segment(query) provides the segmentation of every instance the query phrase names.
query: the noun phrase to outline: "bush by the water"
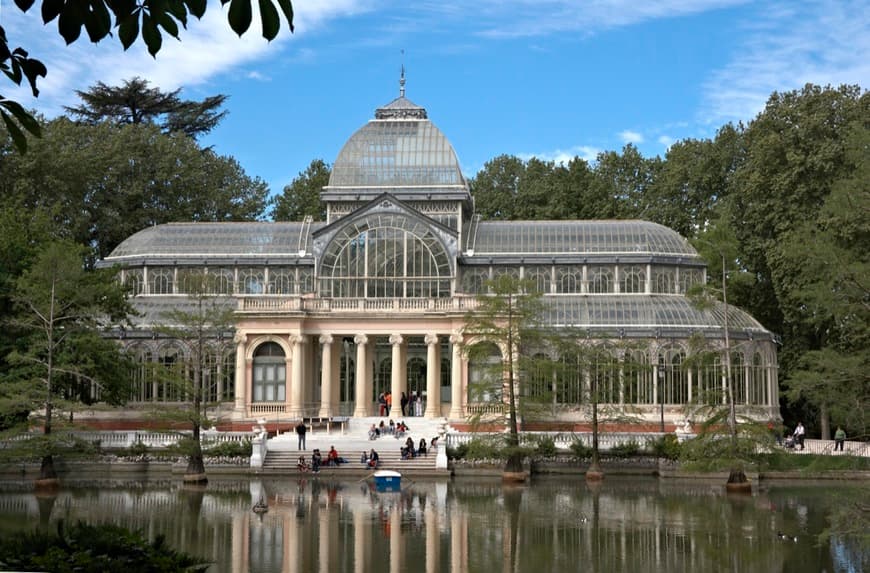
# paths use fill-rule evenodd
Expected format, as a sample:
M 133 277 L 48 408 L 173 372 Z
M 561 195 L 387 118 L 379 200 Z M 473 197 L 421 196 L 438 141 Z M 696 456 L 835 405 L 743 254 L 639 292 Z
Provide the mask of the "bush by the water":
M 204 451 L 204 455 L 208 456 L 227 457 L 250 457 L 252 454 L 252 445 L 249 439 L 239 442 L 222 442 L 210 447 Z
M 681 444 L 675 434 L 666 434 L 659 438 L 650 440 L 648 447 L 650 453 L 657 457 L 675 461 L 679 459 L 681 454 Z
M 108 524 L 93 526 L 79 522 L 71 526 L 66 526 L 60 521 L 56 532 L 49 533 L 44 531 L 22 532 L 4 536 L 0 541 L 0 569 L 5 570 L 100 573 L 108 571 L 123 571 L 127 573 L 153 572 L 158 573 L 205 571 L 210 565 L 202 559 L 177 551 L 166 545 L 165 539 L 159 535 L 152 543 L 139 534 L 117 526 Z
M 627 458 L 639 455 L 641 451 L 641 449 L 638 443 L 634 441 L 627 441 L 613 446 L 606 454 L 619 458 Z
M 574 456 L 578 458 L 583 459 L 591 457 L 592 453 L 592 449 L 589 445 L 588 447 L 582 440 L 576 439 L 570 444 L 569 448 Z

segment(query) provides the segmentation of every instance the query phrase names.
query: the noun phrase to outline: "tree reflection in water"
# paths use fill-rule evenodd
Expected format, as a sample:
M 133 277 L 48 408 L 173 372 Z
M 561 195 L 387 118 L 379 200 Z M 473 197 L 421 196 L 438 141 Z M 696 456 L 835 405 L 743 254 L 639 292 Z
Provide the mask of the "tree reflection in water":
M 497 571 L 510 572 L 560 573 L 580 567 L 587 572 L 760 571 L 813 572 L 870 570 L 870 551 L 835 535 L 821 544 L 815 542 L 837 504 L 827 484 L 772 485 L 760 488 L 753 496 L 727 497 L 717 483 L 608 478 L 607 482 L 587 484 L 581 477 L 536 480 L 529 485 L 507 486 L 498 481 L 471 480 L 411 484 L 401 492 L 383 494 L 363 483 L 311 480 L 216 480 L 194 491 L 174 482 L 85 484 L 63 488 L 49 501 L 8 483 L 0 495 L 0 533 L 65 519 L 112 523 L 141 531 L 151 539 L 162 533 L 173 547 L 204 556 L 216 563 L 210 571 L 394 573 L 412 571 L 464 573 Z M 867 488 L 838 486 L 839 494 L 867 497 Z M 259 517 L 250 508 L 262 495 L 270 510 Z

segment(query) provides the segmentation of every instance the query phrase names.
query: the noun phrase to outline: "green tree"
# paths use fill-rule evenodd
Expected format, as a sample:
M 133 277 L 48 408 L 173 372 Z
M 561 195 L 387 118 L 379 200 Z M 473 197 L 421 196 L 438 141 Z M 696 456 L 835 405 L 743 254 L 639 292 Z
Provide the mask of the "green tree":
M 126 51 L 141 36 L 150 54 L 155 57 L 162 47 L 163 32 L 179 40 L 179 26 L 186 28 L 189 15 L 201 19 L 209 4 L 204 0 L 144 0 L 140 2 L 123 2 L 108 0 L 92 0 L 84 9 L 80 2 L 62 2 L 44 0 L 41 4 L 41 15 L 45 24 L 58 20 L 58 32 L 69 45 L 78 40 L 84 28 L 91 42 L 96 43 L 108 36 L 116 36 Z M 47 71 L 43 63 L 31 57 L 21 46 L 11 50 L 4 28 L 0 27 L 0 70 L 17 86 L 25 79 L 29 82 L 34 96 L 38 96 L 37 79 L 46 76 Z M 41 132 L 35 119 L 16 102 L 0 96 L 0 114 L 18 149 L 25 152 L 28 144 L 21 128 L 36 136 Z M 290 0 L 260 0 L 258 4 L 263 37 L 270 41 L 278 36 L 281 22 L 280 10 L 293 32 L 293 8 Z M 252 0 L 221 0 L 221 6 L 229 4 L 227 15 L 230 28 L 240 36 L 249 29 L 253 18 Z M 35 0 L 15 0 L 16 6 L 25 13 L 35 4 Z
M 628 143 L 620 153 L 612 151 L 599 153 L 594 171 L 597 186 L 602 186 L 605 191 L 616 202 L 616 215 L 620 218 L 638 218 L 642 216 L 643 204 L 643 198 L 649 191 L 661 165 L 661 161 L 657 158 L 653 159 L 645 159 L 634 145 Z
M 64 117 L 45 124 L 43 138 L 34 142 L 28 154 L 12 152 L 0 158 L 5 196 L 15 199 L 17 205 L 25 210 L 49 214 L 59 232 L 79 243 L 92 246 L 95 258 L 104 258 L 122 241 L 139 230 L 157 224 L 174 221 L 234 221 L 260 219 L 265 208 L 268 188 L 262 180 L 247 176 L 236 160 L 202 149 L 188 136 L 163 134 L 157 126 L 148 124 L 118 125 L 107 122 L 91 125 L 77 124 Z
M 545 347 L 543 330 L 540 321 L 542 306 L 541 294 L 535 291 L 533 281 L 521 280 L 505 274 L 486 282 L 488 293 L 477 297 L 477 308 L 467 316 L 463 333 L 473 342 L 465 347 L 469 361 L 480 368 L 479 379 L 469 385 L 470 401 L 489 401 L 500 406 L 492 414 L 473 416 L 471 420 L 501 423 L 507 427 L 507 458 L 505 466 L 505 473 L 521 472 L 525 453 L 520 447 L 518 417 L 531 417 L 541 406 L 541 394 L 532 391 L 535 374 L 547 369 L 551 361 L 540 351 Z M 493 346 L 498 350 L 499 359 L 493 360 Z
M 511 220 L 516 218 L 516 200 L 519 193 L 520 182 L 525 172 L 525 163 L 516 156 L 500 155 L 486 163 L 482 169 L 469 182 L 470 189 L 475 201 L 475 212 L 487 220 Z
M 274 221 L 302 221 L 306 216 L 310 216 L 316 221 L 326 220 L 326 212 L 324 203 L 320 200 L 320 195 L 323 188 L 328 185 L 331 172 L 330 166 L 321 159 L 314 159 L 306 169 L 298 174 L 289 185 L 285 186 L 281 195 L 275 197 L 272 202 L 273 207 L 271 215 Z
M 109 86 L 100 81 L 85 91 L 75 90 L 82 102 L 79 106 L 64 107 L 72 116 L 80 121 L 93 125 L 106 121 L 119 125 L 149 123 L 157 125 L 167 134 L 180 132 L 194 138 L 210 132 L 225 116 L 227 112 L 219 110 L 228 97 L 224 95 L 210 96 L 201 101 L 184 100 L 179 97 L 180 89 L 166 93 L 158 88 L 150 86 L 148 80 L 137 77 L 124 81 L 122 86 Z
M 794 373 L 815 352 L 826 351 L 838 342 L 840 326 L 830 312 L 819 313 L 817 306 L 804 304 L 808 284 L 823 284 L 828 274 L 835 274 L 829 260 L 823 269 L 816 268 L 818 280 L 807 274 L 804 257 L 794 255 L 803 248 L 801 242 L 813 238 L 802 231 L 825 228 L 825 206 L 836 185 L 852 179 L 859 168 L 855 155 L 847 153 L 850 137 L 856 126 L 865 126 L 870 113 L 870 96 L 858 86 L 824 87 L 807 85 L 803 89 L 772 95 L 763 111 L 747 127 L 743 134 L 743 157 L 731 178 L 728 212 L 740 246 L 739 257 L 742 265 L 754 278 L 754 284 L 740 303 L 768 328 L 783 335 L 780 376 L 786 384 L 791 384 Z M 801 417 L 815 423 L 823 437 L 829 437 L 828 413 L 822 403 L 809 403 L 813 417 Z M 851 266 L 856 251 L 840 251 L 849 258 L 839 262 Z M 813 399 L 813 393 L 802 393 L 804 399 Z M 865 147 L 856 156 L 868 154 Z
M 40 480 L 57 480 L 52 456 L 58 447 L 52 435 L 56 399 L 64 393 L 71 398 L 80 398 L 78 394 L 70 391 L 74 384 L 84 383 L 104 391 L 107 397 L 118 401 L 125 392 L 115 386 L 122 378 L 116 376 L 124 363 L 117 346 L 99 336 L 99 331 L 110 321 L 124 321 L 130 312 L 123 289 L 116 283 L 112 274 L 104 271 L 86 271 L 83 262 L 86 249 L 71 243 L 58 241 L 47 244 L 30 267 L 18 279 L 14 296 L 14 313 L 9 322 L 22 336 L 19 350 L 13 351 L 7 360 L 16 368 L 6 376 L 20 384 L 0 384 L 4 393 L 20 389 L 22 382 L 29 396 L 39 401 L 32 410 L 42 410 L 42 459 Z
M 234 305 L 224 297 L 213 295 L 216 291 L 213 277 L 201 270 L 185 271 L 183 279 L 188 297 L 189 305 L 174 308 L 164 313 L 155 330 L 160 334 L 184 344 L 188 359 L 185 364 L 165 365 L 158 375 L 177 389 L 178 395 L 187 396 L 191 403 L 175 411 L 162 411 L 159 415 L 188 423 L 192 431 L 192 438 L 189 444 L 188 461 L 184 479 L 188 482 L 199 483 L 207 482 L 204 464 L 201 437 L 202 428 L 209 422 L 208 408 L 215 405 L 208 401 L 209 389 L 205 386 L 210 382 L 205 375 L 214 357 L 221 357 L 231 344 L 235 324 Z

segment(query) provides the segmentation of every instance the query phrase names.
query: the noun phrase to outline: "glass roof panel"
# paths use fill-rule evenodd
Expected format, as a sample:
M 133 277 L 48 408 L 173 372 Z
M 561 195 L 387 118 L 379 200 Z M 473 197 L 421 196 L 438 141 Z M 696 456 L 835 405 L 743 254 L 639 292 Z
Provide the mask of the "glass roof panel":
M 476 232 L 470 235 L 466 248 L 474 249 L 474 255 L 501 254 L 542 254 L 551 255 L 594 254 L 663 254 L 696 257 L 697 253 L 687 240 L 676 232 L 659 224 L 637 220 L 609 220 L 605 221 L 482 221 L 477 225 Z
M 310 249 L 310 234 L 326 223 L 313 223 L 309 226 L 299 222 L 284 222 L 276 223 L 264 222 L 210 223 L 171 223 L 150 227 L 136 233 L 125 240 L 107 257 L 107 261 L 124 257 L 159 256 L 225 256 L 258 255 L 298 255 L 300 249 Z
M 721 328 L 724 323 L 724 305 L 720 303 L 710 309 L 698 309 L 687 298 L 678 296 L 654 296 L 608 295 L 604 296 L 558 295 L 543 297 L 546 309 L 542 318 L 543 323 L 550 326 L 585 328 L 603 327 L 608 328 L 663 328 L 700 329 Z M 747 313 L 733 306 L 728 306 L 729 330 L 750 331 L 769 334 L 763 326 Z

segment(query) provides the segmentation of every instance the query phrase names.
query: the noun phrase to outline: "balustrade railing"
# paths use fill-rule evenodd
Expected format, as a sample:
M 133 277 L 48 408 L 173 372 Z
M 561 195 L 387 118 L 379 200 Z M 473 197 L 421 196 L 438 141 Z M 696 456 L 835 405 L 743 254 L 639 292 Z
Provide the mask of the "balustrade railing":
M 241 297 L 238 300 L 238 312 L 297 312 L 301 311 L 314 313 L 321 312 L 398 312 L 415 313 L 438 312 L 464 312 L 477 308 L 477 301 L 474 297 L 426 298 L 309 298 L 262 295 Z

